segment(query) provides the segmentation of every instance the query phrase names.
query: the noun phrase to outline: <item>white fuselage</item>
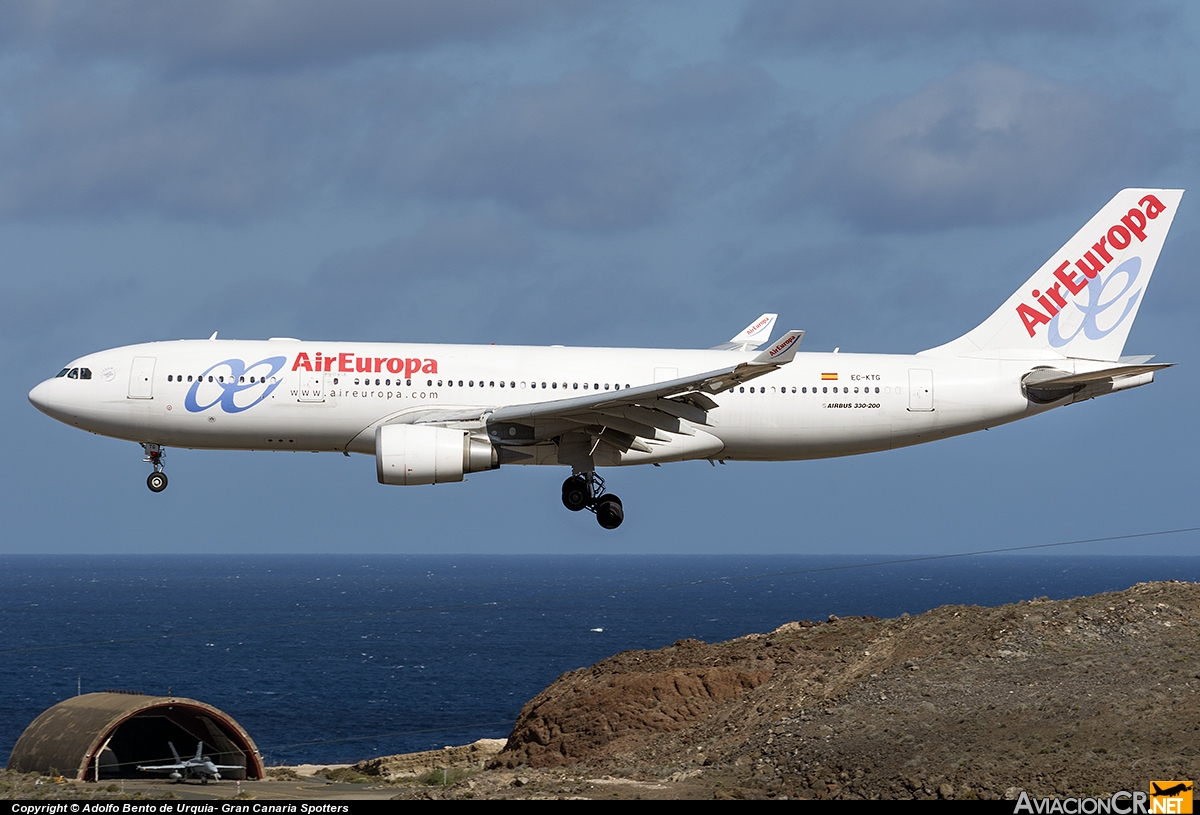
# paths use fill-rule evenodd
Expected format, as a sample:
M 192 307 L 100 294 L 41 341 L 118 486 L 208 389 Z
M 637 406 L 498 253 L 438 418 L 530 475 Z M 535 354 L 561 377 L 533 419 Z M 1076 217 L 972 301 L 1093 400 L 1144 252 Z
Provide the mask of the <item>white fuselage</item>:
M 377 425 L 418 420 L 423 411 L 484 413 L 501 407 L 545 402 L 669 380 L 726 366 L 754 356 L 752 352 L 692 350 L 263 341 L 199 340 L 150 343 L 89 354 L 67 367 L 88 371 L 91 378 L 60 376 L 41 383 L 29 395 L 35 406 L 60 421 L 106 436 L 169 447 L 374 453 Z M 684 421 L 681 431 L 662 430 L 653 451 L 627 450 L 596 459 L 597 466 L 691 459 L 730 460 L 798 460 L 857 454 L 915 444 L 1010 422 L 1051 408 L 1026 399 L 1020 381 L 1036 364 L 1029 360 L 800 352 L 790 364 L 711 398 L 719 407 L 709 411 L 706 426 Z M 555 445 L 538 432 L 539 442 L 500 463 L 559 464 Z

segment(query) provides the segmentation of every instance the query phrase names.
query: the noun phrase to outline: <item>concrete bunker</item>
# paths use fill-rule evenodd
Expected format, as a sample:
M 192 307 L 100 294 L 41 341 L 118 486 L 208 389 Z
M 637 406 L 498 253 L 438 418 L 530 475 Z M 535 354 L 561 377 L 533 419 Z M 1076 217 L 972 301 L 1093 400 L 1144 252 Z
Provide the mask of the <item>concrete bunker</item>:
M 176 762 L 167 743 L 171 742 L 184 760 L 194 757 L 198 743 L 203 742 L 203 753 L 219 765 L 239 765 L 245 769 L 222 771 L 222 779 L 261 779 L 264 773 L 261 755 L 247 732 L 229 715 L 205 703 L 185 698 L 149 696 L 135 693 L 105 692 L 85 694 L 64 700 L 43 712 L 26 728 L 13 749 L 6 768 L 20 772 L 60 773 L 67 777 L 89 781 L 126 778 L 145 778 L 157 775 L 137 770 L 138 765 L 162 765 Z

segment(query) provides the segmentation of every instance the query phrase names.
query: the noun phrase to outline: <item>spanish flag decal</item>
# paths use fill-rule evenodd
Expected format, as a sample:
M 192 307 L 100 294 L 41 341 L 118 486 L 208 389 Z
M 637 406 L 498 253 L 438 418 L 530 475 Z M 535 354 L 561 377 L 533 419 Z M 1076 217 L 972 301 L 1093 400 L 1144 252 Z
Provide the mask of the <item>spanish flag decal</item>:
M 822 373 L 821 377 L 822 381 L 838 381 L 838 373 Z

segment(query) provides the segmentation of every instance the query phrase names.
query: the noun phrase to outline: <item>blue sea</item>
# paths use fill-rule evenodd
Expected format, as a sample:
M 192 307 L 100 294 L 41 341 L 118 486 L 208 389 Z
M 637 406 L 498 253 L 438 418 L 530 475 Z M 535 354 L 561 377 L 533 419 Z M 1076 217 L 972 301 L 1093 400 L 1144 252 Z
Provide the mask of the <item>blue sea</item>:
M 659 648 L 685 638 L 718 641 L 773 629 L 788 621 L 852 615 L 898 616 L 948 604 L 993 605 L 1038 597 L 1062 598 L 1122 589 L 1141 581 L 1175 579 L 1200 582 L 1200 557 L 1063 557 L 991 555 L 943 559 L 817 556 L 185 556 L 0 556 L 0 762 L 5 762 L 21 731 L 44 709 L 78 692 L 118 689 L 199 699 L 232 714 L 255 739 L 267 763 L 341 763 L 507 735 L 521 707 L 562 673 L 629 649 Z

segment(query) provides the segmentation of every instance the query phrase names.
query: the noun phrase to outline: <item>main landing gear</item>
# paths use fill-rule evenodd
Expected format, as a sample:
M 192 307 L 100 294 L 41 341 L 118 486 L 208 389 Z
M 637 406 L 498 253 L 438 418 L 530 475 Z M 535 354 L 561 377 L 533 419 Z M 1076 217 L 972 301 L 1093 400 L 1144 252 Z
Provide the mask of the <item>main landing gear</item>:
M 160 445 L 151 443 L 141 443 L 146 455 L 142 461 L 152 464 L 154 471 L 147 477 L 147 486 L 154 493 L 162 492 L 167 487 L 168 481 L 164 471 L 162 460 L 165 455 L 165 451 Z
M 620 526 L 624 519 L 622 502 L 616 495 L 604 493 L 604 480 L 593 471 L 585 473 L 575 474 L 565 480 L 562 486 L 562 501 L 567 510 L 576 511 L 588 509 L 595 513 L 598 522 L 604 529 L 614 529 Z

